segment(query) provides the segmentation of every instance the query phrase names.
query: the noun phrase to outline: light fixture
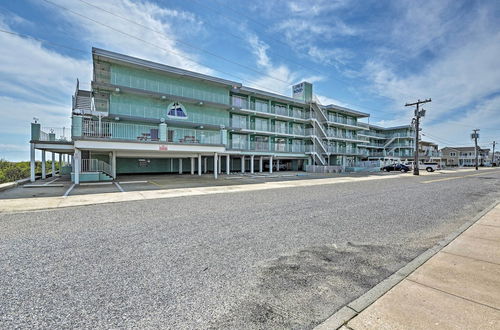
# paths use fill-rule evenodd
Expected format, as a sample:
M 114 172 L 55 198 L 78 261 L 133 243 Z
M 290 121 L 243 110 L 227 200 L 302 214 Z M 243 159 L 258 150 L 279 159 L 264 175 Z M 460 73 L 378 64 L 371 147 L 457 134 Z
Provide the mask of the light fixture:
M 115 88 L 115 92 L 119 93 L 120 92 L 120 88 L 116 87 L 118 88 Z
M 165 100 L 166 98 L 166 96 L 164 95 L 160 97 L 162 98 L 161 99 Z
M 115 121 L 119 121 L 121 119 L 119 117 L 115 117 L 114 119 Z
M 203 105 L 203 102 L 201 101 L 200 100 L 199 105 Z
M 160 122 L 163 123 L 165 122 L 165 118 L 160 118 Z

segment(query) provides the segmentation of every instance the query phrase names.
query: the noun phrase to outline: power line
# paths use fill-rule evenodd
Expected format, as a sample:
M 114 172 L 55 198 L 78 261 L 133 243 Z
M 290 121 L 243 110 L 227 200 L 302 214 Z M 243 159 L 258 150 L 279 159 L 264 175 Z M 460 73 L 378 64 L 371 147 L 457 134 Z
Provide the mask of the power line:
M 88 54 L 88 51 L 64 45 L 57 43 L 52 42 L 42 39 L 37 38 L 29 35 L 18 33 L 2 29 L 0 29 L 0 32 L 13 35 L 16 36 L 35 40 L 43 43 L 50 44 L 57 47 L 63 48 Z
M 151 46 L 162 50 L 168 53 L 173 54 L 186 59 L 196 64 L 203 65 L 189 57 L 182 54 L 149 42 L 141 38 L 120 30 L 89 17 L 57 4 L 49 0 L 44 0 L 44 1 L 53 5 L 69 12 L 75 15 L 86 19 L 124 35 L 137 40 Z M 205 65 L 206 67 L 223 74 L 234 77 L 242 81 L 246 81 L 251 83 L 255 86 L 264 89 L 268 90 L 281 95 L 281 92 L 268 88 L 263 87 L 256 84 L 252 80 L 243 78 L 234 74 L 220 70 L 216 69 L 210 67 Z
M 207 5 L 203 2 L 200 2 L 196 0 L 193 1 L 196 2 L 201 6 L 210 10 L 216 13 L 220 16 L 227 18 L 235 22 L 236 23 L 240 24 L 241 22 L 232 17 L 223 14 L 219 11 Z M 320 71 L 320 70 L 308 67 L 303 64 L 293 60 L 280 54 L 276 54 L 279 56 L 283 58 L 292 63 L 294 63 L 302 67 L 311 71 L 314 71 L 321 74 L 324 74 L 324 71 Z M 270 36 L 268 38 L 277 42 L 287 47 L 289 47 L 289 45 L 280 40 Z M 239 36 L 227 31 L 224 31 L 224 33 L 228 34 L 234 37 L 244 41 L 246 42 L 247 40 Z M 227 8 L 232 10 L 232 11 L 236 12 L 235 10 L 228 6 Z M 276 51 L 273 52 L 276 53 Z
M 144 43 L 156 48 L 161 49 L 169 53 L 174 54 L 178 56 L 186 59 L 196 64 L 201 65 L 200 63 L 193 59 L 189 57 L 179 53 L 163 47 L 157 45 L 149 42 L 143 39 L 106 24 L 84 15 L 77 12 L 68 8 L 55 3 L 49 0 L 44 0 L 44 1 L 53 5 L 69 12 L 75 15 L 86 19 L 124 35 L 137 40 Z M 271 91 L 280 95 L 283 93 L 266 87 L 260 86 L 252 80 L 243 78 L 237 75 L 207 66 L 209 68 L 217 72 L 234 77 L 242 81 L 246 81 L 261 89 Z M 342 100 L 338 100 L 344 103 L 351 104 L 354 106 L 367 109 L 369 111 L 375 112 L 384 113 L 384 111 L 366 108 L 362 106 L 348 102 L 343 102 Z M 289 82 L 283 81 L 284 82 L 288 83 Z
M 284 83 L 289 84 L 289 82 L 284 80 L 280 78 L 277 78 L 269 74 L 240 63 L 210 51 L 181 40 L 177 39 L 175 41 L 182 44 L 205 53 L 209 55 L 225 61 L 234 65 L 236 65 L 259 74 L 263 75 Z M 146 29 L 155 33 L 159 35 L 166 40 L 170 40 L 165 36 L 163 32 L 153 29 L 148 26 L 127 18 L 114 13 L 108 10 L 90 3 L 84 0 L 77 0 L 79 1 L 104 12 Z
M 232 64 L 237 65 L 246 69 L 265 76 L 270 77 L 270 78 L 290 85 L 290 82 L 274 76 L 264 72 L 236 62 L 223 56 L 217 54 L 187 42 L 177 39 L 175 41 L 188 46 L 192 48 L 203 52 Z M 163 32 L 153 29 L 148 26 L 114 13 L 104 8 L 95 5 L 84 0 L 77 0 L 97 9 L 119 18 L 136 25 L 142 27 L 159 35 L 166 40 L 170 39 L 166 38 Z M 374 110 L 374 112 L 385 113 L 390 113 L 378 110 Z M 350 103 L 354 106 L 364 108 L 364 107 L 359 105 Z M 344 103 L 348 103 L 341 100 L 338 100 Z M 245 40 L 241 36 L 240 39 Z

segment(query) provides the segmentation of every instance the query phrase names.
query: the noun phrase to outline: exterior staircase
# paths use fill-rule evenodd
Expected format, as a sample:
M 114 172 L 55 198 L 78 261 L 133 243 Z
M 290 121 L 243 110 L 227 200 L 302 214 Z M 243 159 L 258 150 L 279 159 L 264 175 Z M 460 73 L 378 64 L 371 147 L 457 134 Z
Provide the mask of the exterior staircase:
M 79 89 L 79 81 L 77 78 L 77 84 L 76 86 L 75 93 L 72 98 L 72 109 L 74 112 L 76 111 L 82 114 L 91 114 L 94 109 L 92 97 L 92 93 L 90 91 L 82 90 Z

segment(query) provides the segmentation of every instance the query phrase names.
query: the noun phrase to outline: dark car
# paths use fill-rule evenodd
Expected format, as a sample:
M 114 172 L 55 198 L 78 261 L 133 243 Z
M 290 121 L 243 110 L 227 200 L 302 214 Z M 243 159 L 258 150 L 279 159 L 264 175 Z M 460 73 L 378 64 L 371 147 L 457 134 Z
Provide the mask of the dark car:
M 390 172 L 393 171 L 407 172 L 411 169 L 407 166 L 402 164 L 390 164 L 392 165 L 388 165 L 381 168 L 382 171 Z

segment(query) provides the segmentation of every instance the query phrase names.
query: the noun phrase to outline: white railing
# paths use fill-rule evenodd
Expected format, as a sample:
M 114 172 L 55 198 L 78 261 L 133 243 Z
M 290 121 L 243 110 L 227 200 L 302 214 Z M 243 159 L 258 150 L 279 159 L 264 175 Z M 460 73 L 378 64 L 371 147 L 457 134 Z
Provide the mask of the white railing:
M 84 120 L 82 132 L 83 136 L 97 138 L 99 138 L 133 140 L 148 141 L 158 141 L 158 125 L 147 125 L 123 123 L 104 121 Z
M 42 127 L 40 131 L 40 141 L 70 141 L 71 139 L 70 135 L 72 131 L 68 128 L 62 127 Z
M 110 176 L 112 176 L 111 166 L 107 163 L 101 160 L 95 159 L 82 159 L 81 162 L 81 172 L 102 172 Z
M 188 144 L 222 144 L 221 132 L 217 131 L 209 131 L 193 129 L 180 129 L 177 128 L 173 129 L 168 129 L 168 138 L 169 142 Z

